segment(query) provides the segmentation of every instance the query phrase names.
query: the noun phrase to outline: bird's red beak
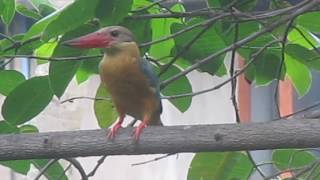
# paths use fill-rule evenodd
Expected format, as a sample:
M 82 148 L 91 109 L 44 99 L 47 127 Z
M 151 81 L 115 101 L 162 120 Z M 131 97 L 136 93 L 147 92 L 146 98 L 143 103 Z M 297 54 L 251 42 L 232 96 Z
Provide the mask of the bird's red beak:
M 105 34 L 100 32 L 95 32 L 88 34 L 74 39 L 62 42 L 63 45 L 65 45 L 77 48 L 103 48 L 108 46 L 112 40 L 113 40 L 111 36 Z

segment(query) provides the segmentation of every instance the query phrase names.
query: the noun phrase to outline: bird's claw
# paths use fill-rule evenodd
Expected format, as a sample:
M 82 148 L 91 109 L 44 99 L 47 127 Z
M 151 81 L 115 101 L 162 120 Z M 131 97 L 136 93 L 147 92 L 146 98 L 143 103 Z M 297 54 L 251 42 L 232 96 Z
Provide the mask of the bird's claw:
M 121 125 L 122 124 L 118 123 L 114 125 L 109 131 L 107 135 L 108 139 L 114 139 L 116 134 L 121 127 Z
M 133 135 L 137 143 L 138 141 L 139 143 L 139 139 L 142 132 L 145 127 L 147 127 L 147 124 L 143 122 L 141 122 L 138 127 L 135 128 L 132 133 L 132 137 Z

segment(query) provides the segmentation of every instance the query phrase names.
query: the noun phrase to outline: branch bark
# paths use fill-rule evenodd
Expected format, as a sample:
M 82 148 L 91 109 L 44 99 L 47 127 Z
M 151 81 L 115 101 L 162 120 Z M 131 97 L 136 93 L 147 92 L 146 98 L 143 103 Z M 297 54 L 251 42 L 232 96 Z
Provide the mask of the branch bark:
M 83 156 L 118 155 L 129 155 L 186 152 L 221 151 L 258 150 L 267 149 L 290 148 L 311 148 L 320 146 L 320 119 L 312 120 L 282 120 L 265 123 L 231 124 L 209 125 L 181 126 L 159 127 L 149 127 L 145 129 L 138 144 L 135 141 L 131 136 L 132 128 L 121 129 L 120 132 L 113 141 L 107 139 L 105 130 L 89 130 L 58 132 L 31 134 L 18 134 L 0 135 L 0 160 L 34 159 L 43 158 L 63 158 Z

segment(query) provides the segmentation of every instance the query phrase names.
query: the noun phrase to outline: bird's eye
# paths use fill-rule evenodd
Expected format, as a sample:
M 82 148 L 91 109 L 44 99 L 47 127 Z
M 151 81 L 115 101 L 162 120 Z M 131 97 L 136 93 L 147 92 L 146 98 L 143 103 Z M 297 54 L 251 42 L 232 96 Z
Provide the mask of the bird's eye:
M 111 36 L 116 37 L 120 36 L 119 35 L 119 32 L 115 30 L 116 31 L 111 31 Z

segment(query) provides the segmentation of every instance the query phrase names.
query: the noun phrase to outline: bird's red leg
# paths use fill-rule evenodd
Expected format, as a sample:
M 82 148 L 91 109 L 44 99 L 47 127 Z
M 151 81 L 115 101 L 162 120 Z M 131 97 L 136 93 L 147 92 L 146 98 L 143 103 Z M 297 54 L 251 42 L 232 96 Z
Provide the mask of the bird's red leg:
M 115 125 L 110 129 L 107 135 L 108 138 L 110 139 L 114 139 L 115 136 L 118 131 L 121 127 L 121 123 L 122 124 L 125 117 L 125 113 L 119 113 L 119 118 Z
M 143 121 L 137 126 L 139 127 L 137 127 L 133 130 L 132 134 L 134 137 L 137 143 L 138 141 L 139 143 L 139 139 L 142 132 L 145 127 L 147 127 L 147 125 L 150 119 L 149 117 L 145 117 Z

